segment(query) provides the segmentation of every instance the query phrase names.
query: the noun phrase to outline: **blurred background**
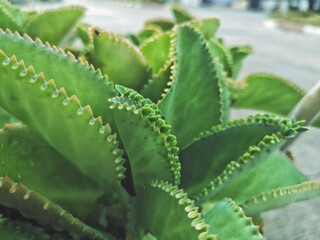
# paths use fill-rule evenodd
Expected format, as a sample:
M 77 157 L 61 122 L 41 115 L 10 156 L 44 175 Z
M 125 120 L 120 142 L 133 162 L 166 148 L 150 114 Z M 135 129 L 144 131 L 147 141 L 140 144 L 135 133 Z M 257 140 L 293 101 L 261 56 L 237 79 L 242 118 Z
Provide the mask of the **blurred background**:
M 282 13 L 294 10 L 295 11 L 301 11 L 305 12 L 307 11 L 316 12 L 320 12 L 320 0 L 180 0 L 178 1 L 176 0 L 174 1 L 183 5 L 193 6 L 212 5 L 226 5 L 224 6 L 240 5 L 244 8 L 255 10 L 278 11 L 282 12 Z M 150 3 L 168 3 L 173 1 L 169 0 L 134 0 L 131 2 Z M 28 2 L 35 2 L 31 0 L 10 0 L 10 2 L 17 4 L 22 4 Z M 40 2 L 60 2 L 64 0 L 37 0 Z M 119 3 L 122 0 L 118 0 Z

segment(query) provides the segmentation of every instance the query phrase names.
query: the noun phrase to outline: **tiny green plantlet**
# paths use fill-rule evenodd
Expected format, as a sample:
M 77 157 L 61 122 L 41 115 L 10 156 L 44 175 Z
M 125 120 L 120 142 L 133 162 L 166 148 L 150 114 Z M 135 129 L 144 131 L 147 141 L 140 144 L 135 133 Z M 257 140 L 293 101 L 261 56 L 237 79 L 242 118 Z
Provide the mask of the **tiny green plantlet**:
M 223 42 L 213 37 L 219 23 L 217 19 L 196 20 L 189 14 L 175 6 L 173 10 L 176 17 L 176 22 L 158 19 L 149 21 L 146 26 L 157 30 L 133 35 L 128 39 L 122 36 L 95 29 L 87 30 L 87 25 L 81 25 L 77 30 L 85 44 L 78 59 L 70 52 L 20 33 L 0 29 L 0 119 L 2 127 L 0 134 L 0 237 L 4 239 L 115 239 L 138 240 L 157 239 L 161 240 L 184 239 L 214 240 L 218 239 L 259 240 L 264 239 L 258 228 L 261 212 L 320 195 L 320 181 L 311 181 L 297 170 L 281 148 L 286 142 L 306 130 L 302 121 L 265 114 L 252 115 L 246 119 L 229 120 L 229 112 L 237 91 L 230 79 L 237 76 L 243 59 L 251 50 L 247 47 L 224 47 Z M 236 98 L 239 104 L 245 100 L 244 96 Z

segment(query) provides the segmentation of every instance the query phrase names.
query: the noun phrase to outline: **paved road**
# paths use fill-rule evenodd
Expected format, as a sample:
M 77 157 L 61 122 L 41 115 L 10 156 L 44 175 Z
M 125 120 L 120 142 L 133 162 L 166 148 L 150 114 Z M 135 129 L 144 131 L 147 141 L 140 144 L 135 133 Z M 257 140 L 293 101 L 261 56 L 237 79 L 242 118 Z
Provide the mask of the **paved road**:
M 245 63 L 241 76 L 244 76 L 252 72 L 272 72 L 292 80 L 305 89 L 308 89 L 320 80 L 320 37 L 292 32 L 287 32 L 277 29 L 271 29 L 264 26 L 266 14 L 220 8 L 203 8 L 199 9 L 189 9 L 195 16 L 202 18 L 215 16 L 221 19 L 221 27 L 218 34 L 225 39 L 227 44 L 250 44 L 254 49 L 254 53 Z M 68 0 L 61 4 L 73 4 L 84 5 L 89 9 L 84 20 L 107 30 L 122 33 L 139 31 L 142 27 L 145 20 L 155 17 L 163 17 L 172 18 L 168 6 L 150 5 L 143 8 L 137 4 L 129 6 L 125 4 L 113 3 L 109 1 L 96 0 L 92 1 L 78 0 Z M 319 223 L 320 219 L 320 199 L 315 199 L 307 202 L 296 203 L 281 209 L 268 212 L 264 214 L 266 222 L 265 233 L 268 239 L 277 240 L 315 240 L 319 239 L 320 233 Z M 320 178 L 320 149 L 320 130 L 312 129 L 294 144 L 292 150 L 297 159 L 297 166 L 306 174 L 314 178 Z M 30 5 L 29 7 L 40 9 L 49 8 L 46 4 Z M 52 3 L 49 7 L 56 7 Z

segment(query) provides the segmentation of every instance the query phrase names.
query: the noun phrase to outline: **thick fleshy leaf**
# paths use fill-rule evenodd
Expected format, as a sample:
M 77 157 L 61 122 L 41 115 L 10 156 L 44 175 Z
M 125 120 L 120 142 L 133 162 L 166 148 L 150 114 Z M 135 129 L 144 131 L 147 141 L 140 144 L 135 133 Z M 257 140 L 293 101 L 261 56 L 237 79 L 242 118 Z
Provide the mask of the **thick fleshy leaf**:
M 173 78 L 172 85 L 163 99 L 159 102 L 159 106 L 166 120 L 172 127 L 172 132 L 177 136 L 179 147 L 183 148 L 190 144 L 199 133 L 208 130 L 213 126 L 221 123 L 226 124 L 229 110 L 229 92 L 226 86 L 225 74 L 222 70 L 222 66 L 213 59 L 202 36 L 193 28 L 189 26 L 183 26 L 177 30 L 176 59 L 173 71 Z
M 77 34 L 85 46 L 87 46 L 91 44 L 92 42 L 92 33 L 91 28 L 92 28 L 90 24 L 84 23 L 79 23 L 77 27 Z
M 275 188 L 280 187 L 287 186 L 300 183 L 307 180 L 307 178 L 299 172 L 290 160 L 282 153 L 277 151 L 265 158 L 261 163 L 254 166 L 247 172 L 240 177 L 234 182 L 230 182 L 223 190 L 214 197 L 218 199 L 223 196 L 229 196 L 233 198 L 236 202 L 240 204 L 244 202 L 250 198 L 263 192 L 271 190 Z M 273 174 L 271 179 L 270 174 Z
M 151 19 L 146 21 L 145 24 L 145 26 L 156 26 L 160 28 L 163 32 L 171 30 L 173 28 L 174 24 L 172 21 L 173 20 L 162 18 L 154 18 L 156 19 Z
M 135 91 L 119 86 L 117 87 L 122 95 L 111 100 L 114 104 L 110 107 L 114 110 L 114 114 L 116 121 L 119 134 L 128 156 L 131 168 L 134 185 L 139 186 L 148 184 L 154 179 L 159 179 L 177 184 L 180 182 L 180 164 L 178 161 L 176 142 L 175 137 L 170 134 L 170 128 L 161 117 L 160 112 L 156 105 L 149 100 L 144 98 Z
M 93 38 L 94 44 L 94 49 L 92 59 L 95 65 L 100 68 L 103 73 L 107 74 L 110 80 L 117 84 L 132 88 L 138 91 L 142 89 L 144 84 L 146 84 L 151 75 L 145 59 L 141 53 L 139 49 L 130 42 L 124 38 L 107 32 L 102 32 L 100 33 L 96 31 Z
M 137 38 L 138 38 L 140 43 L 143 44 L 153 38 L 155 38 L 160 35 L 162 34 L 162 29 L 156 26 L 148 26 L 144 28 L 137 34 Z M 160 51 L 159 52 L 160 54 Z
M 217 40 L 213 39 L 212 39 L 208 41 L 209 50 L 213 57 L 217 58 L 221 63 L 223 66 L 224 71 L 226 71 L 228 77 L 231 77 L 233 73 L 232 72 L 232 57 L 228 49 L 224 48 L 222 44 L 220 44 Z
M 154 75 L 158 73 L 167 63 L 170 59 L 170 45 L 172 37 L 172 34 L 168 33 L 166 33 L 152 39 L 141 46 L 140 49 L 146 60 L 147 60 L 148 64 L 151 68 Z
M 217 235 L 218 239 L 237 240 L 261 240 L 266 239 L 259 233 L 259 228 L 253 224 L 252 220 L 246 216 L 244 212 L 235 202 L 230 199 L 223 199 L 216 204 L 213 208 L 204 215 L 205 220 L 210 226 L 209 232 Z
M 171 33 L 167 33 L 155 38 L 141 46 L 141 50 L 146 58 L 148 63 L 151 67 L 153 72 L 152 77 L 144 87 L 141 91 L 141 94 L 146 97 L 151 99 L 152 101 L 157 102 L 161 99 L 161 96 L 167 87 L 167 85 L 170 81 L 171 72 L 171 68 L 173 60 L 171 55 L 173 50 L 171 43 L 174 37 Z
M 139 229 L 141 231 L 145 230 L 149 232 L 158 239 L 165 240 L 183 240 L 188 239 L 211 240 L 216 239 L 214 235 L 208 234 L 208 226 L 204 221 L 194 204 L 192 200 L 188 199 L 187 194 L 177 187 L 162 181 L 157 181 L 142 189 L 138 193 L 130 216 L 135 230 Z
M 66 159 L 35 133 L 25 126 L 16 124 L 7 125 L 2 129 L 0 129 L 0 161 L 1 165 L 0 172 L 0 176 L 8 176 L 15 182 L 22 182 L 34 190 L 43 194 L 50 199 L 60 204 L 65 208 L 72 212 L 82 219 L 88 215 L 94 208 L 96 199 L 103 194 L 103 189 L 99 189 L 94 183 L 85 176 Z
M 0 28 L 6 29 L 6 28 L 10 29 L 14 31 L 22 31 L 24 19 L 25 19 L 25 14 L 21 9 L 17 7 L 12 5 L 9 1 L 5 0 L 1 0 L 0 3 L 0 17 L 1 15 L 0 22 Z
M 3 124 L 18 122 L 18 120 L 17 120 L 10 114 L 6 111 L 4 109 L 0 108 L 0 128 L 1 128 L 5 125 Z
M 243 201 L 251 197 L 260 188 L 266 187 L 268 189 L 273 186 L 272 184 L 280 184 L 276 181 L 270 181 L 271 186 L 267 184 L 259 186 L 259 182 L 265 181 L 266 177 L 260 177 L 255 175 L 255 168 L 259 169 L 260 172 L 269 176 L 269 171 L 265 171 L 265 168 L 268 168 L 268 163 L 266 163 L 273 152 L 275 152 L 283 143 L 288 138 L 292 138 L 300 131 L 304 130 L 300 122 L 296 122 L 292 121 L 288 126 L 281 129 L 277 132 L 271 135 L 267 135 L 257 144 L 248 148 L 249 149 L 237 159 L 230 162 L 222 173 L 217 177 L 211 181 L 193 197 L 200 203 L 210 199 L 215 201 L 219 201 L 226 197 L 236 198 L 235 200 Z M 304 177 L 293 169 L 286 173 L 293 179 L 288 178 L 289 184 L 291 180 L 299 182 Z M 284 160 L 279 156 L 277 164 L 281 164 L 284 166 L 288 166 L 288 162 L 279 162 Z M 258 182 L 255 186 L 254 180 Z M 280 170 L 280 175 L 282 174 Z M 256 179 L 253 178 L 254 175 Z M 253 188 L 250 187 L 251 184 Z
M 149 98 L 154 102 L 158 102 L 161 98 L 165 89 L 168 87 L 168 83 L 172 80 L 170 80 L 171 74 L 171 68 L 172 64 L 170 62 L 169 64 L 160 70 L 160 72 L 152 77 L 140 92 L 144 97 Z
M 125 39 L 129 40 L 133 44 L 136 46 L 139 46 L 140 44 L 140 42 L 136 34 L 130 33 L 128 33 L 124 35 Z
M 243 61 L 246 57 L 252 53 L 252 47 L 251 47 L 247 45 L 242 45 L 244 46 L 234 46 L 230 48 L 230 52 L 232 56 L 232 74 L 233 72 L 232 78 L 235 79 L 237 78 L 242 66 Z
M 12 221 L 13 220 L 4 218 L 0 215 L 0 229 L 1 237 L 2 239 L 11 240 L 18 240 L 16 239 L 23 240 L 29 240 L 29 239 L 34 237 L 34 235 L 26 233 L 26 232 L 20 229 L 12 223 Z M 46 240 L 48 239 L 49 240 L 50 239 L 48 235 L 43 234 L 42 236 L 41 234 L 42 239 Z
M 29 35 L 34 38 L 39 37 L 42 41 L 46 41 L 51 44 L 58 45 L 61 41 L 72 28 L 76 23 L 84 14 L 85 9 L 81 7 L 70 6 L 72 7 L 65 7 L 57 9 L 44 11 L 44 12 L 35 15 L 26 23 L 25 32 Z
M 69 97 L 63 88 L 57 89 L 56 85 L 53 79 L 47 81 L 44 75 L 36 73 L 32 66 L 26 67 L 22 61 L 18 61 L 15 56 L 10 58 L 2 52 L 0 52 L 0 84 L 2 90 L 0 96 L 0 106 L 35 130 L 49 143 L 73 163 L 80 171 L 93 180 L 101 187 L 105 189 L 112 187 L 118 187 L 119 180 L 124 177 L 123 175 L 124 169 L 122 165 L 124 161 L 121 156 L 124 151 L 118 150 L 118 142 L 116 136 L 111 135 L 111 130 L 109 125 L 103 125 L 101 118 L 95 118 L 90 106 L 82 107 L 80 102 L 76 96 Z
M 171 6 L 171 9 L 176 22 L 177 23 L 182 23 L 190 21 L 194 19 L 194 16 L 193 16 L 188 12 L 186 10 L 175 4 Z
M 45 45 L 39 40 L 33 41 L 27 36 L 21 37 L 20 35 L 7 32 L 0 31 L 0 40 L 1 44 L 0 49 L 5 52 L 8 56 L 15 55 L 19 60 L 23 60 L 26 66 L 32 65 L 35 68 L 36 72 L 43 72 L 48 80 L 53 78 L 58 88 L 64 87 L 64 88 L 70 95 L 76 95 L 84 106 L 89 105 L 97 115 L 94 117 L 102 116 L 104 123 L 110 123 L 114 128 L 112 111 L 108 110 L 109 103 L 108 99 L 117 95 L 111 83 L 92 67 L 88 65 L 88 63 L 78 60 L 70 53 L 65 53 L 62 49 L 58 49 L 47 44 Z
M 267 135 L 271 135 L 279 132 L 290 131 L 295 127 L 292 127 L 295 123 L 268 115 L 257 115 L 255 116 L 251 116 L 246 120 L 237 120 L 228 124 L 226 127 L 218 126 L 215 127 L 210 131 L 201 134 L 199 139 L 185 149 L 179 154 L 181 163 L 181 183 L 183 188 L 191 195 L 195 193 L 205 186 L 209 182 L 220 175 L 229 163 L 237 159 L 246 152 L 250 150 L 250 147 L 256 145 Z M 236 140 L 236 144 L 234 144 L 235 138 Z
M 13 181 L 7 177 L 2 177 L 0 180 L 0 204 L 9 208 L 13 208 L 19 211 L 24 217 L 33 219 L 41 224 L 50 226 L 57 231 L 65 230 L 74 236 L 90 239 L 96 239 L 107 240 L 108 238 L 98 231 L 92 228 L 73 216 L 68 212 L 42 195 L 29 189 L 24 185 Z
M 70 240 L 70 235 L 64 232 L 58 232 L 50 233 L 46 232 L 46 229 L 38 225 L 36 225 L 32 222 L 30 222 L 26 219 L 19 219 L 7 217 L 4 215 L 2 218 L 0 213 L 0 230 L 1 238 L 7 240 L 29 240 L 33 239 L 50 240 L 54 239 L 55 240 Z
M 297 86 L 290 82 L 278 76 L 272 74 L 260 73 L 256 73 L 248 76 L 243 80 L 241 85 L 244 86 L 243 89 L 239 89 L 238 93 L 236 94 L 235 99 L 234 107 L 239 108 L 246 108 L 266 111 L 278 114 L 285 116 L 288 114 L 304 95 L 304 91 Z
M 17 31 L 20 31 L 21 29 L 20 25 L 19 27 L 18 25 L 10 14 L 1 6 L 0 7 L 0 17 L 1 15 L 0 23 L 0 27 L 4 29 L 9 28 L 9 29 L 13 29 Z
M 309 182 L 304 182 L 296 185 L 284 187 L 277 188 L 267 192 L 265 192 L 252 198 L 245 202 L 242 206 L 247 214 L 252 215 L 262 212 L 277 208 L 282 207 L 291 203 L 308 199 L 320 196 L 320 181 L 307 181 Z
M 220 25 L 220 21 L 216 18 L 211 18 L 207 19 L 197 20 L 191 23 L 192 27 L 193 26 L 200 31 L 203 35 L 205 39 L 209 40 L 213 38 Z

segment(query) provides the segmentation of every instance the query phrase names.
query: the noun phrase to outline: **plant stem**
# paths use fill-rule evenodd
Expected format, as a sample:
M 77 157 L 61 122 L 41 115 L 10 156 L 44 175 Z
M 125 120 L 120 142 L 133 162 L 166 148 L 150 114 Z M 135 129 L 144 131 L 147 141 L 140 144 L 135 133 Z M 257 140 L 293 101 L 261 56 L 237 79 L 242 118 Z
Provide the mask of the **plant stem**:
M 298 120 L 305 120 L 307 126 L 311 124 L 316 118 L 319 115 L 320 111 L 320 79 L 307 93 L 299 102 L 291 112 L 288 117 L 292 117 Z M 288 148 L 298 137 L 290 139 L 282 146 L 281 150 L 287 150 Z

